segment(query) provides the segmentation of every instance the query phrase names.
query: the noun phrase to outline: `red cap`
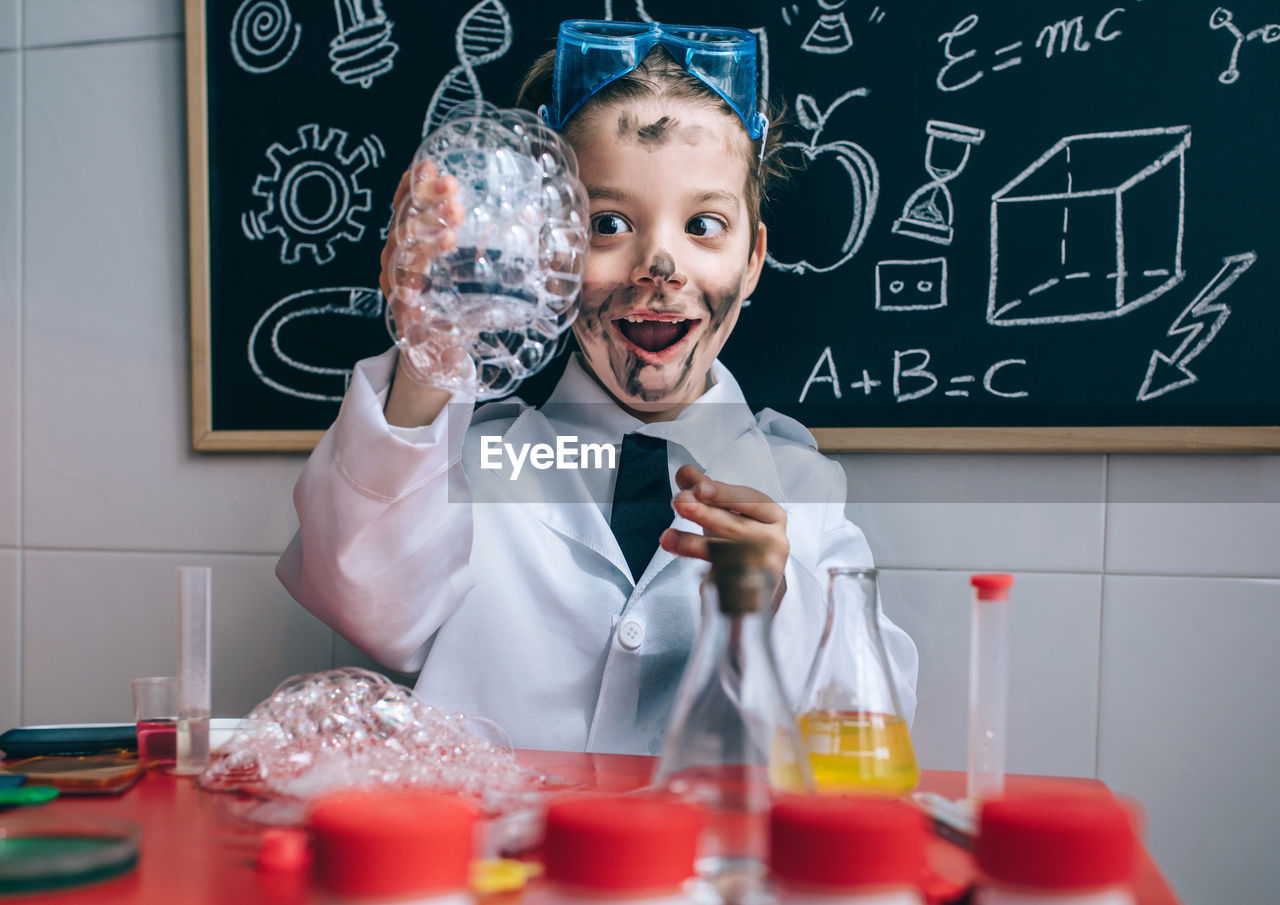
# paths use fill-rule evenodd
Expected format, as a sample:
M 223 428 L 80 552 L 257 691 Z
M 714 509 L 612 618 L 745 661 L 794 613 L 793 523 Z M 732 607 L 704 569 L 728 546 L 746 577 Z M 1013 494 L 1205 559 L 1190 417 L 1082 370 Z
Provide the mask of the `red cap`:
M 310 855 L 306 833 L 292 827 L 272 827 L 263 832 L 256 858 L 256 867 L 261 870 L 286 872 L 303 871 L 310 863 Z
M 879 797 L 797 796 L 778 801 L 771 810 L 770 870 L 781 881 L 799 885 L 845 888 L 884 885 L 919 885 L 925 869 L 926 824 L 922 813 L 900 801 Z
M 694 874 L 694 864 L 702 823 L 701 813 L 690 805 L 666 799 L 591 794 L 559 798 L 550 803 L 547 814 L 544 853 L 545 876 L 548 881 L 596 890 L 657 891 L 675 889 Z
M 312 802 L 307 819 L 314 853 L 313 878 L 319 886 L 339 895 L 369 897 L 407 895 L 461 890 L 468 887 L 475 815 L 472 809 L 459 799 L 414 789 L 375 788 L 344 791 L 323 796 Z
M 1129 812 L 1109 794 L 1038 793 L 986 801 L 981 810 L 977 851 L 978 867 L 992 879 L 1005 884 L 1055 890 L 1068 890 L 1104 887 L 1125 882 L 1131 877 L 1136 861 L 1137 839 Z
M 970 580 L 971 585 L 975 588 L 978 599 L 988 601 L 1000 601 L 1008 599 L 1008 589 L 1014 584 L 1014 576 L 1010 574 L 998 573 L 994 574 L 979 574 L 971 575 Z

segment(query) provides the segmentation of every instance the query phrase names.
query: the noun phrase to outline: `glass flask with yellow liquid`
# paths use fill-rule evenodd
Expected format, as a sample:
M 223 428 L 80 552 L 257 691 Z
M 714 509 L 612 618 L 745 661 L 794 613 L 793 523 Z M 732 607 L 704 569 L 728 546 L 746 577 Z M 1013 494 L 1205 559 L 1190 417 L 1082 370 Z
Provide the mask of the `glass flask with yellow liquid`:
M 909 731 L 896 691 L 880 631 L 876 570 L 860 568 L 834 568 L 829 570 L 828 607 L 822 637 L 797 710 L 800 736 L 811 765 L 816 788 L 821 792 L 903 795 L 915 788 L 919 775 Z
M 776 579 L 763 565 L 764 551 L 760 545 L 709 538 L 710 569 L 702 583 L 702 621 L 692 654 L 677 690 L 670 723 L 650 786 L 700 806 L 706 819 L 695 866 L 702 888 L 716 901 L 753 901 L 764 880 L 769 810 L 777 793 L 813 791 L 812 779 L 768 639 L 770 606 Z

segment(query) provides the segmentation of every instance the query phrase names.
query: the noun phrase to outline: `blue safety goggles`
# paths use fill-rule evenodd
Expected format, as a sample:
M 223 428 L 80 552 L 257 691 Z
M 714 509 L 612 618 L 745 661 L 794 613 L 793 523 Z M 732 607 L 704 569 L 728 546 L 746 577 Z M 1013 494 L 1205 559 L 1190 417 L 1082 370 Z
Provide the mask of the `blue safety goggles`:
M 612 82 L 636 69 L 659 42 L 687 72 L 701 80 L 727 103 L 742 120 L 752 140 L 764 137 L 768 120 L 757 108 L 757 43 L 754 33 L 733 27 L 703 27 L 596 20 L 566 20 L 559 27 L 551 102 L 539 111 L 552 129 L 559 130 L 590 97 Z

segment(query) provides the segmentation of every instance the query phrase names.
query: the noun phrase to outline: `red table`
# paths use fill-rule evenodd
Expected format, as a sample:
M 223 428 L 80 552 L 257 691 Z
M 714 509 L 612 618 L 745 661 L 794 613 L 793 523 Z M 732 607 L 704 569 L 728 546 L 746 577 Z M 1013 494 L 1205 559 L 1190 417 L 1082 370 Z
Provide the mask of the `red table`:
M 142 853 L 137 868 L 120 877 L 85 886 L 35 894 L 0 894 L 0 905 L 20 902 L 35 905 L 116 905 L 123 902 L 132 905 L 245 905 L 305 905 L 308 899 L 304 875 L 258 871 L 254 862 L 262 828 L 231 817 L 219 794 L 202 791 L 191 781 L 155 770 L 119 797 L 64 797 L 38 808 L 45 813 L 123 819 L 135 822 L 143 829 Z M 549 774 L 604 791 L 627 792 L 647 784 L 654 759 L 636 756 L 520 751 L 520 760 Z M 1178 905 L 1178 900 L 1144 849 L 1133 879 L 1138 905 Z M 967 852 L 938 838 L 929 852 L 932 869 L 946 877 L 963 881 L 972 877 L 973 865 Z M 964 773 L 923 771 L 920 787 L 955 798 L 963 793 Z M 1038 780 L 1033 777 L 1010 776 L 1007 783 L 1011 792 Z M 488 900 L 503 905 L 520 901 L 516 894 Z M 1102 785 L 1090 780 L 1077 781 L 1098 786 Z

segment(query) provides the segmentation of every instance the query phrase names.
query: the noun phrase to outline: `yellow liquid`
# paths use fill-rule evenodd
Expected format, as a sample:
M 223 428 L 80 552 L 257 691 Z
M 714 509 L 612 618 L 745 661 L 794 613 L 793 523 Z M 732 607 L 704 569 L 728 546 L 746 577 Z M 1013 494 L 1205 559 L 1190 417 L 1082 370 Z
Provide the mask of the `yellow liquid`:
M 824 792 L 867 792 L 903 796 L 916 787 L 919 775 L 908 728 L 903 718 L 875 713 L 853 712 L 810 712 L 799 716 L 798 723 L 802 743 L 809 756 L 817 789 Z

